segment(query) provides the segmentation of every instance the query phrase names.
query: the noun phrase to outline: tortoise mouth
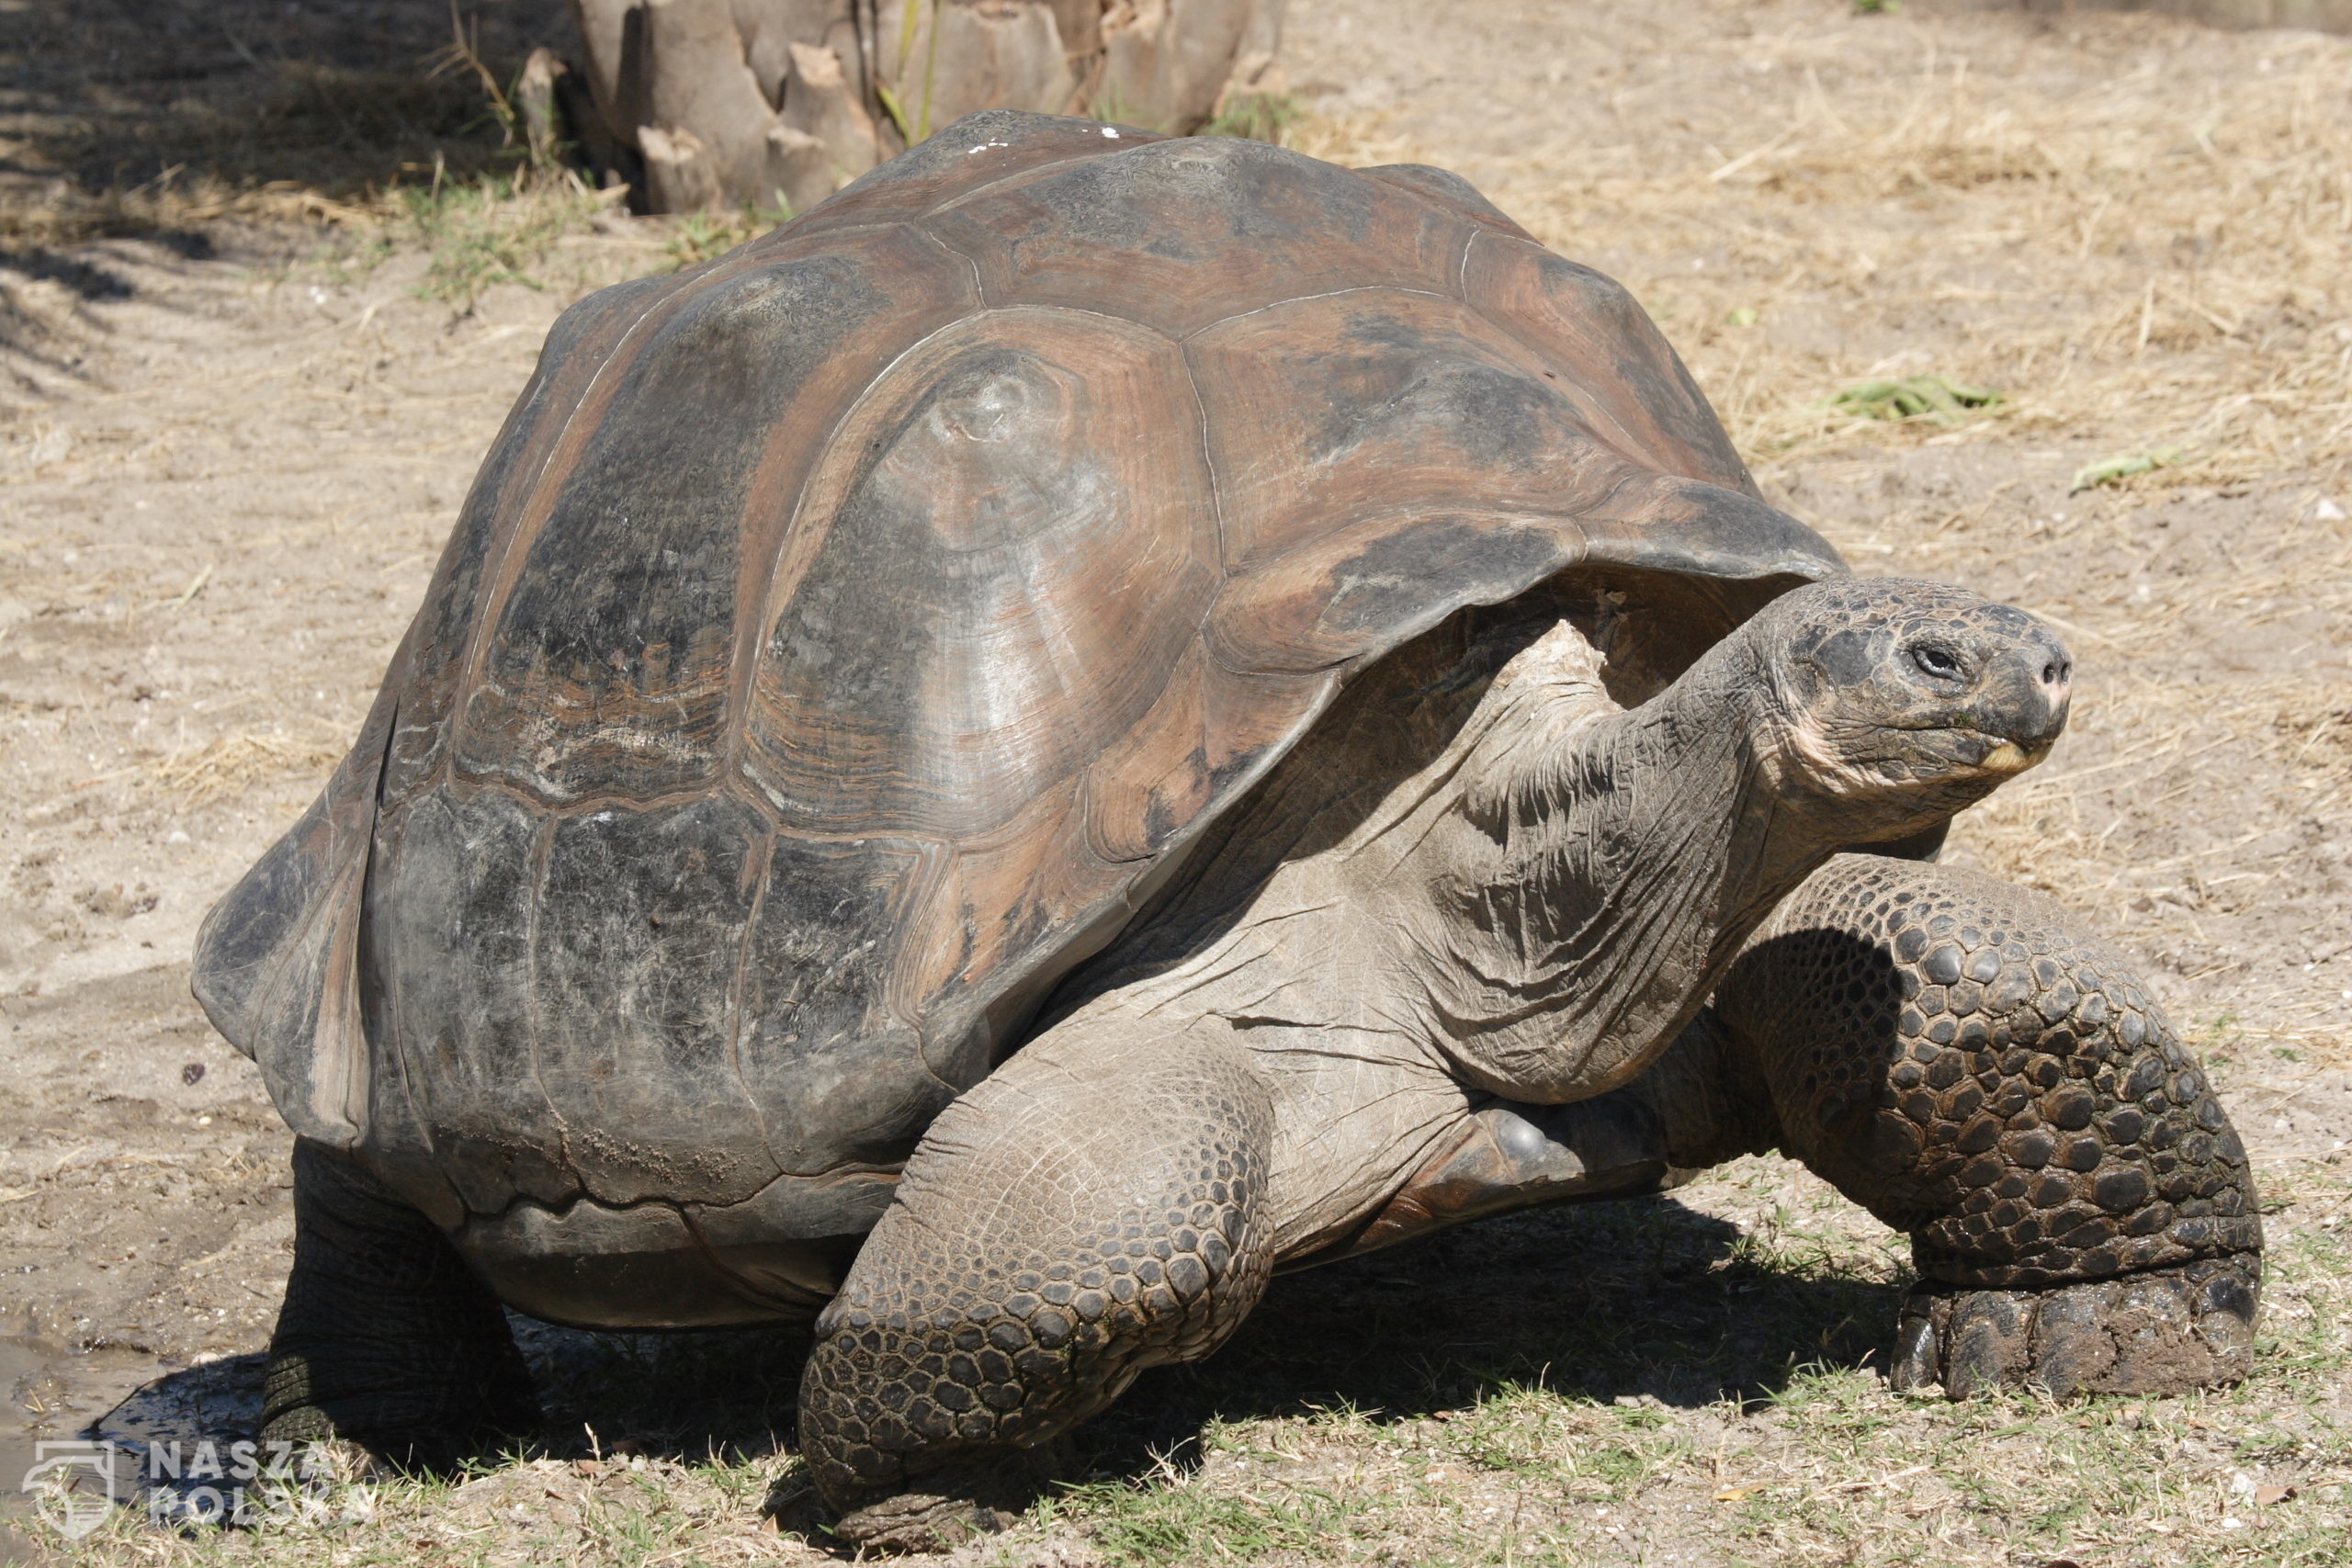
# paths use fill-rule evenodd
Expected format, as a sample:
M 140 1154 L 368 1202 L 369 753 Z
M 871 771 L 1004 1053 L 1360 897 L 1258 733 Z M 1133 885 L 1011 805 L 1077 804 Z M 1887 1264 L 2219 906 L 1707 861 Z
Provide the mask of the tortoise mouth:
M 1849 757 L 1849 765 L 1881 773 L 1886 783 L 1898 784 L 1964 778 L 2007 779 L 2024 773 L 2047 759 L 2056 738 L 2020 740 L 1962 725 L 1899 724 L 1881 727 L 1883 741 Z
M 2030 769 L 2049 756 L 2055 738 L 2020 739 L 1982 730 L 1960 727 L 1939 727 L 1927 732 L 1951 738 L 1952 744 L 1949 761 L 1965 770 L 1997 778 L 2012 777 Z
M 2052 746 L 2046 742 L 2028 748 L 2012 739 L 2001 739 L 1978 758 L 1974 765 L 1987 773 L 2008 776 L 2022 773 L 2036 765 L 2047 756 Z

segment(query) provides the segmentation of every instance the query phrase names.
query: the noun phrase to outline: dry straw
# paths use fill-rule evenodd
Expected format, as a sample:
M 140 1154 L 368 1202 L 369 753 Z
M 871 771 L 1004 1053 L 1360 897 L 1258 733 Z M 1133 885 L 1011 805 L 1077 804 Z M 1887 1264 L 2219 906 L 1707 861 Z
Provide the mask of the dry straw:
M 1532 149 L 1502 164 L 1488 194 L 1541 238 L 1573 256 L 1611 256 L 1702 375 L 1745 452 L 1767 459 L 1886 438 L 1882 422 L 1833 400 L 1866 376 L 1927 372 L 2004 392 L 1999 418 L 2009 432 L 2110 425 L 2195 446 L 2197 455 L 2161 482 L 2243 479 L 2352 456 L 2352 321 L 2340 236 L 2352 231 L 2352 45 L 2314 35 L 2279 35 L 2265 45 L 2267 66 L 2182 100 L 2180 74 L 2147 61 L 2085 94 L 2046 97 L 2027 62 L 1984 57 L 2050 47 L 2033 32 L 1973 37 L 1975 63 L 1929 47 L 1908 74 L 1849 70 L 1822 85 L 1834 36 L 1753 39 L 1757 59 L 1799 85 L 1752 147 L 1706 167 L 1678 145 Z M 1311 116 L 1290 138 L 1301 150 L 1355 164 L 1426 155 L 1376 116 Z M 1649 270 L 1696 250 L 1715 259 L 1704 272 Z M 1886 364 L 1859 358 L 1871 344 L 1901 344 Z M 1838 323 L 1834 339 L 1811 330 L 1826 318 Z
M 185 807 L 194 808 L 245 794 L 258 784 L 274 779 L 315 778 L 340 760 L 349 742 L 322 735 L 304 737 L 247 731 L 223 736 L 204 743 L 180 749 L 146 765 L 146 783 Z

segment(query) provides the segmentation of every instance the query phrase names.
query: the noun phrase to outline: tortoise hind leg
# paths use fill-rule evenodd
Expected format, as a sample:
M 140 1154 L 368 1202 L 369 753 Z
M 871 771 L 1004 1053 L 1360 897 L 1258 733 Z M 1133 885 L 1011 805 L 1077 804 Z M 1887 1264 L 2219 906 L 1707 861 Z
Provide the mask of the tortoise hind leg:
M 1724 978 L 1713 1005 L 1716 1021 L 1768 1083 L 1785 1149 L 1891 1225 L 1910 1232 L 1921 1280 L 1905 1306 L 1892 1373 L 1898 1387 L 1940 1383 L 1954 1399 L 1984 1387 L 2033 1382 L 2056 1393 L 2171 1392 L 2238 1381 L 2249 1371 L 2262 1235 L 2245 1153 L 2204 1077 L 2126 964 L 2044 897 L 1958 869 L 1868 855 L 1842 855 L 1793 893 Z
M 912 1156 L 892 1201 L 820 1319 L 799 1403 L 801 1446 L 827 1503 L 850 1512 L 838 1529 L 863 1547 L 933 1550 L 969 1531 L 977 1506 L 1020 1506 L 1040 1480 L 1037 1451 L 1110 1404 L 1147 1366 L 1204 1358 L 1226 1339 L 1261 1295 L 1271 1265 L 1262 1212 L 1273 1130 L 1271 1097 L 1250 1066 L 1230 1047 L 1102 1021 L 1072 1021 L 1033 1042 L 940 1115 Z
M 342 1437 L 398 1465 L 446 1469 L 500 1438 L 529 1432 L 540 1419 L 528 1375 L 499 1305 L 435 1225 L 349 1158 L 311 1140 L 298 1140 L 294 1151 L 295 1258 L 269 1355 L 261 1435 L 266 1440 L 307 1441 Z

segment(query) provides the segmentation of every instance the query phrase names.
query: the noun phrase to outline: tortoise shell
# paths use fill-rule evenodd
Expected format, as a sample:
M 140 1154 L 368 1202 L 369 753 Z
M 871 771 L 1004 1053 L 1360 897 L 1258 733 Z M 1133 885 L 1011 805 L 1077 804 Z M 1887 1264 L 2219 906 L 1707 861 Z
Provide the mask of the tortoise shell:
M 1208 826 L 1281 757 L 1356 674 L 1453 615 L 1598 564 L 1712 582 L 1710 640 L 1785 587 L 1842 570 L 1824 541 L 1764 502 L 1684 367 L 1623 288 L 1546 251 L 1454 176 L 1413 165 L 1350 171 L 1272 146 L 992 111 L 967 118 L 778 230 L 701 267 L 603 290 L 565 312 L 482 468 L 361 738 L 317 805 L 213 912 L 200 940 L 196 989 L 221 1032 L 254 1055 L 297 1132 L 364 1153 L 449 1227 L 508 1216 L 492 1250 L 594 1247 L 527 1230 L 648 1205 L 703 1244 L 863 1232 L 924 1125 L 1011 1049 L 1055 982 L 1111 938 Z

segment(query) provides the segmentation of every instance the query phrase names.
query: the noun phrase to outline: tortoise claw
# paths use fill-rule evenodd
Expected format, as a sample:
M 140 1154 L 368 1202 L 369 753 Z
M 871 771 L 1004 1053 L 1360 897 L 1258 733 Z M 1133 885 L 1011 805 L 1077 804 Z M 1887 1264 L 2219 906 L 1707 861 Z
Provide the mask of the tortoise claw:
M 843 1511 L 831 1528 L 833 1535 L 868 1555 L 946 1552 L 980 1536 L 999 1533 L 1012 1526 L 1030 1504 L 1079 1469 L 1076 1453 L 1066 1439 L 960 1458 L 909 1479 L 906 1491 L 876 1498 Z
M 910 1493 L 890 1497 L 842 1516 L 833 1527 L 833 1533 L 867 1554 L 945 1553 L 980 1536 L 1002 1532 L 1012 1520 L 1008 1515 L 968 1498 L 923 1493 Z
M 2095 1393 L 2170 1393 L 2240 1382 L 2250 1371 L 2260 1268 L 2256 1255 L 2241 1254 L 2112 1278 L 2034 1290 L 1976 1290 L 1928 1283 L 1915 1286 L 1906 1299 L 1896 1333 L 1889 1380 L 1897 1390 L 1921 1393 L 1939 1384 L 1955 1401 L 1996 1388 L 2033 1386 L 2061 1397 Z

